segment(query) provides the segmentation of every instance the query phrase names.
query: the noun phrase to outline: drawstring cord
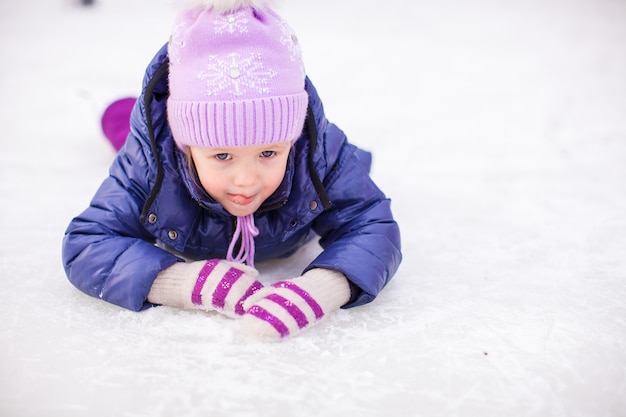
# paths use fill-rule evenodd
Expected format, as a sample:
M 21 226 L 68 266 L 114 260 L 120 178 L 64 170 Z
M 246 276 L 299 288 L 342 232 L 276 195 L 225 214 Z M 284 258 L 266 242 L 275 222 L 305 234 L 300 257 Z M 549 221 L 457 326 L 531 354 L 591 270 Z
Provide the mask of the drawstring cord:
M 248 266 L 254 267 L 254 262 L 255 248 L 254 239 L 259 233 L 258 228 L 255 226 L 253 214 L 241 217 L 237 217 L 236 225 L 236 229 L 228 249 L 227 261 L 241 262 L 245 261 Z M 241 236 L 241 244 L 240 249 L 236 257 L 233 257 L 233 251 L 236 244 Z

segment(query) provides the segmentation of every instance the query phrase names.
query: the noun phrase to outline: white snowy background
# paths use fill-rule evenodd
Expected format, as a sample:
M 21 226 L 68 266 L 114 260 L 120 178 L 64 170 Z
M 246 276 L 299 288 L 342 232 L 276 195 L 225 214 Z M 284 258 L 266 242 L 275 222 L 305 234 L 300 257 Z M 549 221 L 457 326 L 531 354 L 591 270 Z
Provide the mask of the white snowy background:
M 238 322 L 218 315 L 160 307 L 136 314 L 79 293 L 65 278 L 60 259 L 61 238 L 68 222 L 85 208 L 116 155 L 99 131 L 99 117 L 109 100 L 139 93 L 145 66 L 168 37 L 177 8 L 168 0 L 99 0 L 93 8 L 83 8 L 67 0 L 0 1 L 0 416 L 29 416 L 525 416 L 610 417 L 626 415 L 626 0 L 438 0 L 351 0 L 281 1 L 276 8 L 299 34 L 308 72 L 324 101 L 328 117 L 344 129 L 353 142 L 374 152 L 373 176 L 390 197 L 403 233 L 404 264 L 390 285 L 369 305 L 339 312 L 300 336 L 275 345 L 243 337 Z M 318 249 L 312 245 L 285 262 L 260 264 L 265 281 L 295 276 Z

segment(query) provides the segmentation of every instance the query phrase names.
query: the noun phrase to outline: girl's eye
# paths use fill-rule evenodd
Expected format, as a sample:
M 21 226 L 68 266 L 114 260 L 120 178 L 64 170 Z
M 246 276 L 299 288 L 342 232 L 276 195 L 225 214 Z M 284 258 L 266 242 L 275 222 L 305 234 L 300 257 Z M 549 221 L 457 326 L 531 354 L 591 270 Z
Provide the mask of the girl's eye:
M 261 154 L 264 158 L 268 158 L 273 156 L 277 153 L 275 151 L 269 150 L 265 150 L 267 151 L 262 151 Z
M 224 161 L 230 159 L 230 154 L 226 153 L 220 153 L 215 155 L 215 158 L 221 161 Z

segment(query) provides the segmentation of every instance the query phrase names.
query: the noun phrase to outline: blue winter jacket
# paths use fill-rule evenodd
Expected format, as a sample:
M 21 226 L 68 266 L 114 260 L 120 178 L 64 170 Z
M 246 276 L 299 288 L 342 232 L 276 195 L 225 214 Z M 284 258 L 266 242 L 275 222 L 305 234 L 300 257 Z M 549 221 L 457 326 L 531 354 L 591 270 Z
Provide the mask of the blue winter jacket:
M 160 271 L 182 260 L 224 259 L 235 228 L 235 219 L 198 186 L 183 154 L 174 143 L 166 118 L 168 59 L 165 45 L 147 67 L 142 93 L 131 114 L 131 133 L 110 168 L 110 175 L 103 182 L 86 210 L 71 221 L 64 237 L 62 254 L 65 271 L 71 283 L 87 294 L 135 311 L 150 307 L 147 296 L 155 278 Z M 348 143 L 343 132 L 325 118 L 321 101 L 308 78 L 305 86 L 309 96 L 309 108 L 306 125 L 291 151 L 284 180 L 277 190 L 255 213 L 255 223 L 261 233 L 255 238 L 257 262 L 290 254 L 309 239 L 312 232 L 318 234 L 323 251 L 307 268 L 327 268 L 343 272 L 350 281 L 352 296 L 344 309 L 372 301 L 395 273 L 401 261 L 399 228 L 391 213 L 390 202 L 369 177 L 369 154 Z

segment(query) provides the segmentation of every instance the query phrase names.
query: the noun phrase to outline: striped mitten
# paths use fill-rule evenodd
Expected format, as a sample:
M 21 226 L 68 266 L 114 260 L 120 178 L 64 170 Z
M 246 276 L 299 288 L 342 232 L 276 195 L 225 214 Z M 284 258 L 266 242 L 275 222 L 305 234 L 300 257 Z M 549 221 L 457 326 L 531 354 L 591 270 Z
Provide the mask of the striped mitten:
M 319 321 L 325 316 L 348 302 L 350 297 L 350 290 L 347 278 L 341 273 L 333 270 L 323 269 L 312 269 L 299 278 L 277 282 L 271 286 L 265 287 L 244 302 L 245 315 L 243 317 L 242 324 L 246 333 L 261 339 L 274 341 L 282 339 L 295 334 L 311 326 Z
M 148 295 L 148 301 L 155 304 L 187 308 L 198 308 L 206 310 L 215 310 L 231 317 L 238 317 L 244 314 L 243 302 L 263 286 L 257 279 L 258 270 L 239 263 L 216 259 L 211 260 L 188 263 L 178 263 L 160 272 L 154 282 Z

